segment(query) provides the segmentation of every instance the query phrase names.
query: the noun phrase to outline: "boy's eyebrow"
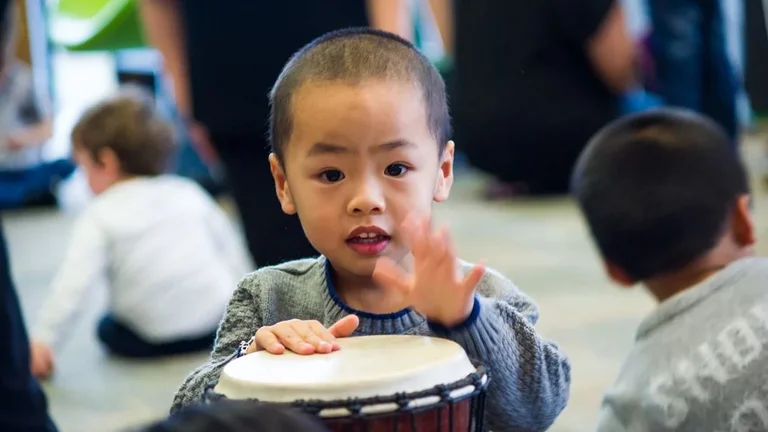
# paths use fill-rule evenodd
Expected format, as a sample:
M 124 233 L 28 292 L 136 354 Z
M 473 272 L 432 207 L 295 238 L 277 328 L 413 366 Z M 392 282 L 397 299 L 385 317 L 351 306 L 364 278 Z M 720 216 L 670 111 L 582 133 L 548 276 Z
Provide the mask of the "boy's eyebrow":
M 347 147 L 335 144 L 319 142 L 313 145 L 308 152 L 308 156 L 316 156 L 330 154 L 336 154 L 351 153 L 352 151 Z M 395 141 L 388 142 L 375 146 L 373 150 L 376 153 L 390 151 L 403 147 L 408 147 L 415 146 L 415 144 L 407 140 L 393 140 Z

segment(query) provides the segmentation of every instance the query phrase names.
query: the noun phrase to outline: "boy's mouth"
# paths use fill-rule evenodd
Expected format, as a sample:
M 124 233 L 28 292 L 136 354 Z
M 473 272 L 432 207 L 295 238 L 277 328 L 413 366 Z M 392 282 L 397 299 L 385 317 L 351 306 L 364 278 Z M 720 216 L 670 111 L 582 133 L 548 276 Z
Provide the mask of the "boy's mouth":
M 368 256 L 377 255 L 385 250 L 391 238 L 383 229 L 373 226 L 367 226 L 357 228 L 350 233 L 346 240 L 347 245 L 359 254 Z

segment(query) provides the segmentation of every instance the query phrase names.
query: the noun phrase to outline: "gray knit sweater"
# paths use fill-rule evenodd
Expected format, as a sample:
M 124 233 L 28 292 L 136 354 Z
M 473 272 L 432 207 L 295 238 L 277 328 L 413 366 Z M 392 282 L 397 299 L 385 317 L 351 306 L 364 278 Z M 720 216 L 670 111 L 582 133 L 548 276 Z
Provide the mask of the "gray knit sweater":
M 661 303 L 639 326 L 634 346 L 628 356 L 614 385 L 606 392 L 597 428 L 598 432 L 651 432 L 674 431 L 683 432 L 768 431 L 768 290 L 768 258 L 741 258 L 699 284 Z
M 350 313 L 357 314 L 361 322 L 354 335 L 409 334 L 445 337 L 460 344 L 471 358 L 478 359 L 491 370 L 492 376 L 486 401 L 485 428 L 494 432 L 547 430 L 568 402 L 570 385 L 570 363 L 555 343 L 544 339 L 536 333 L 534 326 L 538 318 L 538 311 L 533 302 L 510 281 L 495 271 L 488 270 L 478 285 L 475 306 L 466 324 L 450 330 L 427 322 L 424 317 L 409 309 L 383 316 L 353 310 L 337 298 L 330 276 L 330 267 L 324 257 L 289 262 L 278 266 L 263 268 L 249 275 L 240 283 L 231 300 L 219 329 L 217 339 L 210 360 L 188 376 L 175 396 L 171 411 L 199 401 L 205 388 L 216 383 L 225 364 L 233 359 L 240 343 L 251 338 L 259 327 L 291 319 L 316 320 L 328 326 Z

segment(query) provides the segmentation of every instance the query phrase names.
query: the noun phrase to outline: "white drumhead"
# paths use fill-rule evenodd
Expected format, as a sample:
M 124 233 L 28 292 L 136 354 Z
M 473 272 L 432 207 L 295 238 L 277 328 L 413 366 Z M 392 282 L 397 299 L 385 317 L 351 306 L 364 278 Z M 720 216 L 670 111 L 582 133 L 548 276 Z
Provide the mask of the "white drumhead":
M 288 403 L 304 399 L 333 400 L 391 395 L 396 393 L 426 390 L 441 384 L 448 384 L 461 380 L 476 370 L 461 347 L 454 342 L 444 339 L 420 336 L 389 335 L 385 336 L 364 336 L 339 339 L 341 350 L 328 354 L 298 355 L 291 352 L 275 355 L 262 351 L 233 360 L 224 367 L 219 382 L 214 391 L 231 399 L 256 399 L 266 402 Z

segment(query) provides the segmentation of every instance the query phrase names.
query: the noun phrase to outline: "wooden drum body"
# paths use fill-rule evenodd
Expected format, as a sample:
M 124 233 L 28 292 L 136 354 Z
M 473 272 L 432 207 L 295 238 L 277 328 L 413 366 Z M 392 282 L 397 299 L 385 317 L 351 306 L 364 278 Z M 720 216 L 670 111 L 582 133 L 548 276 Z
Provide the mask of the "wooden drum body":
M 475 367 L 459 345 L 449 340 L 418 336 L 393 335 L 389 336 L 365 336 L 340 339 L 341 350 L 332 353 L 303 356 L 288 352 L 281 355 L 259 352 L 236 359 L 224 367 L 218 385 L 206 392 L 206 399 L 245 399 L 260 403 L 289 404 L 322 418 L 331 431 L 353 431 L 392 432 L 399 431 L 430 432 L 469 432 L 482 430 L 485 391 L 490 377 L 483 367 Z

